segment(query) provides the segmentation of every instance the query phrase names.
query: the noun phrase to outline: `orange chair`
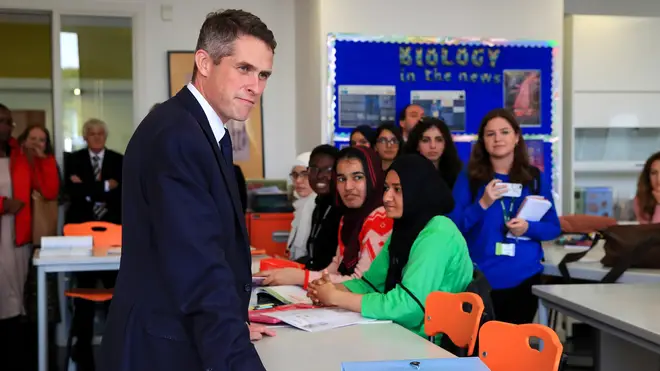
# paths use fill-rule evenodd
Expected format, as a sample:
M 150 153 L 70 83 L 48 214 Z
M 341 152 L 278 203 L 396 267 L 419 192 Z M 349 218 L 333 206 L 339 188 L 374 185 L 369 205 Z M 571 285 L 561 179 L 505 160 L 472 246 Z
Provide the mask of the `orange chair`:
M 479 295 L 467 292 L 459 293 L 438 292 L 430 293 L 426 300 L 425 321 L 424 326 L 426 335 L 434 342 L 434 337 L 440 334 L 446 335 L 459 348 L 467 349 L 466 356 L 472 356 L 476 344 L 480 323 L 485 307 L 483 301 Z M 471 305 L 471 311 L 465 311 L 466 303 Z
M 549 327 L 537 324 L 527 324 L 517 325 L 496 321 L 488 321 L 482 327 L 479 334 L 479 357 L 491 371 L 558 371 L 562 357 L 563 347 L 557 334 Z M 531 346 L 530 341 L 533 337 L 542 340 L 538 350 Z
M 113 223 L 96 221 L 92 221 L 90 222 L 66 224 L 63 228 L 63 236 L 92 236 L 94 248 L 101 248 L 120 247 L 122 243 L 122 226 Z
M 121 225 L 105 222 L 100 222 L 95 221 L 76 224 L 66 224 L 63 228 L 63 236 L 93 236 L 93 249 L 102 249 L 121 246 L 122 230 Z M 65 296 L 74 299 L 81 299 L 97 303 L 106 302 L 112 299 L 113 295 L 113 289 L 73 288 L 65 291 Z M 68 370 L 69 361 L 71 357 L 72 343 L 74 334 L 77 333 L 72 324 L 69 330 L 66 349 L 66 356 L 64 362 L 64 369 Z

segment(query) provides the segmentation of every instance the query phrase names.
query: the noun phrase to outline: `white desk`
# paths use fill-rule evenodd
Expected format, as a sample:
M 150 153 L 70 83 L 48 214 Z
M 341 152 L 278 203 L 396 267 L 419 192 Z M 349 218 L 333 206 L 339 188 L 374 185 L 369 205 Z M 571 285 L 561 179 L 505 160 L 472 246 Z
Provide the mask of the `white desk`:
M 313 333 L 291 328 L 276 328 L 277 336 L 270 338 L 266 338 L 254 343 L 265 368 L 269 371 L 341 371 L 341 363 L 352 361 L 373 361 L 415 359 L 444 358 L 455 357 L 452 354 L 398 325 L 391 323 L 378 323 L 351 326 L 322 332 Z M 294 353 L 296 356 L 286 356 Z
M 609 271 L 610 267 L 603 267 L 600 261 L 604 255 L 604 250 L 600 247 L 594 247 L 584 258 L 585 261 L 580 261 L 568 264 L 567 267 L 571 278 L 581 279 L 591 281 L 600 281 Z M 543 263 L 544 269 L 543 274 L 551 276 L 561 277 L 561 273 L 559 272 L 558 265 L 566 254 L 572 252 L 580 252 L 577 250 L 569 250 L 556 245 L 552 242 L 547 242 L 543 244 L 545 256 L 545 260 Z M 660 270 L 631 268 L 626 271 L 617 281 L 617 283 L 660 283 Z
M 39 371 L 47 371 L 47 351 L 48 347 L 47 326 L 47 302 L 46 273 L 52 273 L 67 272 L 119 270 L 121 255 L 109 255 L 103 251 L 95 250 L 95 256 L 81 257 L 54 257 L 40 258 L 40 249 L 35 249 L 33 257 L 33 263 L 37 268 L 37 299 L 38 343 Z M 259 267 L 259 261 L 267 256 L 263 255 L 252 256 L 252 272 L 255 274 Z
M 574 285 L 541 285 L 532 287 L 533 293 L 539 297 L 539 319 L 542 324 L 547 325 L 549 308 L 581 321 L 599 330 L 599 345 L 595 361 L 598 371 L 614 371 L 629 370 L 642 371 L 647 370 L 658 371 L 660 367 L 660 319 L 657 315 L 660 311 L 660 284 L 578 284 Z

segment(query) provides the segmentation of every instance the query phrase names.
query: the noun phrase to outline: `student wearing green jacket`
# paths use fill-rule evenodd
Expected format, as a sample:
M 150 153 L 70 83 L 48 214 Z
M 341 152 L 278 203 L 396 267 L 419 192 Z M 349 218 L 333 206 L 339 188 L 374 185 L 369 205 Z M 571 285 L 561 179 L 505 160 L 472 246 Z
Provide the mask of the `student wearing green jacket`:
M 388 217 L 395 219 L 391 237 L 362 278 L 348 281 L 341 284 L 333 284 L 325 277 L 310 284 L 309 295 L 315 303 L 338 307 L 361 313 L 364 317 L 382 320 L 390 320 L 424 337 L 424 306 L 428 294 L 435 291 L 441 291 L 454 293 L 463 292 L 472 279 L 473 265 L 463 236 L 451 220 L 443 216 L 451 211 L 454 205 L 451 191 L 430 161 L 415 153 L 396 158 L 388 171 L 385 182 L 384 204 Z

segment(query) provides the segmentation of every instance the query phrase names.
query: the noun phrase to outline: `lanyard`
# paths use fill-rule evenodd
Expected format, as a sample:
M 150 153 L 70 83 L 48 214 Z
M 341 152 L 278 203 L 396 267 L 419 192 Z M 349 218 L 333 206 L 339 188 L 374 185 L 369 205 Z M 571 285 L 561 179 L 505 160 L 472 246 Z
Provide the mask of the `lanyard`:
M 513 211 L 514 203 L 514 199 L 510 198 L 509 210 L 507 211 L 503 199 L 500 199 L 500 202 L 502 209 L 505 224 L 509 222 L 511 218 Z

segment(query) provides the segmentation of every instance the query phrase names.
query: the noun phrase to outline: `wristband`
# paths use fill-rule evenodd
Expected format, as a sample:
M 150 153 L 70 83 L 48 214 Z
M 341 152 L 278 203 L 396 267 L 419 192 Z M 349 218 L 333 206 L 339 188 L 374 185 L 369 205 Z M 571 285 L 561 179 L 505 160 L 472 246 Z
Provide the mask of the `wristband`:
M 305 269 L 304 272 L 304 281 L 303 288 L 306 290 L 308 288 L 309 280 L 309 270 Z

